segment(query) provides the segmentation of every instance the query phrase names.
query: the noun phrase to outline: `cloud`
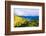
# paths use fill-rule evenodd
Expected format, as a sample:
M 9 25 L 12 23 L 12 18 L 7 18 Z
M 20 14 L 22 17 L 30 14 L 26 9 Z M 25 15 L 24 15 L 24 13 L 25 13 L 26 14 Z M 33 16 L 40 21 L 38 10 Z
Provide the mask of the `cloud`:
M 14 13 L 15 15 L 24 16 L 38 16 L 39 14 L 39 9 L 33 9 L 21 8 L 15 8 Z

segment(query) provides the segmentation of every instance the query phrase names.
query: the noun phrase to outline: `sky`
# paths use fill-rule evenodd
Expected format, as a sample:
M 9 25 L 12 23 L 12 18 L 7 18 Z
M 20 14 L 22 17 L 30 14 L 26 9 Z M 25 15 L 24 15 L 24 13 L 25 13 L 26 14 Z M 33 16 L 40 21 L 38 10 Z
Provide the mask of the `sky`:
M 14 15 L 23 16 L 39 16 L 39 9 L 35 9 L 23 8 L 15 8 L 14 11 Z

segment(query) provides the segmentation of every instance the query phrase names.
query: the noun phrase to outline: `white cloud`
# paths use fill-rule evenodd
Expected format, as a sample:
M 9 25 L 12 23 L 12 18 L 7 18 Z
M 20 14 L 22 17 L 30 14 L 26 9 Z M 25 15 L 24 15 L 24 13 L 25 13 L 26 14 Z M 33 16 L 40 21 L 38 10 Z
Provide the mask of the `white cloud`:
M 39 9 L 28 9 L 24 8 L 26 9 L 22 8 L 16 8 L 14 11 L 15 16 L 16 15 L 23 16 L 38 16 L 39 14 Z

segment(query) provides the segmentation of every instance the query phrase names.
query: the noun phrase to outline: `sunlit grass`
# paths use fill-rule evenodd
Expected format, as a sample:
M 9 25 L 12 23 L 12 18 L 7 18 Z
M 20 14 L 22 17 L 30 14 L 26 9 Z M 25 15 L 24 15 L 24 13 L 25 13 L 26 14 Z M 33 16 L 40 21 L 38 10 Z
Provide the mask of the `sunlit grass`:
M 29 27 L 38 26 L 39 22 L 38 20 L 27 21 L 29 20 L 18 16 L 14 16 L 14 26 L 17 27 L 27 27 L 28 26 Z
M 25 19 L 24 19 L 18 16 L 14 16 L 14 25 L 17 25 L 17 26 L 20 25 L 25 22 Z M 19 24 L 17 25 L 17 24 Z

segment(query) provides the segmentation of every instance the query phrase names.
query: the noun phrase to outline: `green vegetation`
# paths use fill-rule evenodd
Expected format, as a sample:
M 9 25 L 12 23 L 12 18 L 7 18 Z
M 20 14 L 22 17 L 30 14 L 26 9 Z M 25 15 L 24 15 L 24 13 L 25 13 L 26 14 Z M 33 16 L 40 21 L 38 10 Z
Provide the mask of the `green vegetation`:
M 17 20 L 17 23 L 13 23 L 17 25 L 14 25 L 14 27 L 37 27 L 39 24 L 39 20 L 33 20 L 29 21 L 26 19 L 22 19 L 22 20 L 18 22 Z M 18 17 L 17 16 L 17 18 L 18 18 Z M 16 22 L 16 21 L 15 20 L 15 22 Z

